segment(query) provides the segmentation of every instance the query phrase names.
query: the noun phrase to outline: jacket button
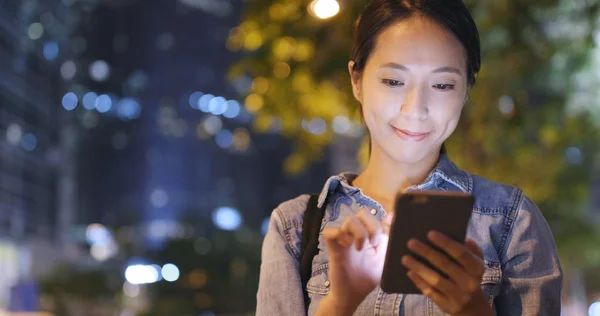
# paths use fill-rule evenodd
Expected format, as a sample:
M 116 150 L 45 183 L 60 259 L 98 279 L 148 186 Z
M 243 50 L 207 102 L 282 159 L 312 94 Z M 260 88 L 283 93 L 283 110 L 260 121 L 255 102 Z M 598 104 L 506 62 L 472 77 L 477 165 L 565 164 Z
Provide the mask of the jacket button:
M 331 286 L 330 285 L 330 281 L 328 280 L 327 280 L 324 282 L 324 286 L 327 287 Z
M 376 215 L 377 211 L 377 210 L 373 208 L 373 210 L 372 208 L 370 212 L 372 215 Z

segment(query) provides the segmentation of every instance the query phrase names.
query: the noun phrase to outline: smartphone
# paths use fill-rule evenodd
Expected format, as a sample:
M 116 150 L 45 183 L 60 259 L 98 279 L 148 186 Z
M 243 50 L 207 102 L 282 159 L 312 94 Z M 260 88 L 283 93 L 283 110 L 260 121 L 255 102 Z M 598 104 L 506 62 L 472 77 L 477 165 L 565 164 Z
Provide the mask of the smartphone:
M 433 245 L 426 237 L 428 232 L 432 230 L 440 232 L 461 243 L 465 242 L 466 232 L 472 211 L 474 202 L 473 196 L 467 193 L 460 192 L 426 191 L 412 191 L 397 195 L 395 206 L 395 212 L 390 230 L 390 234 L 381 283 L 381 289 L 388 293 L 421 294 L 421 292 L 407 275 L 408 269 L 402 265 L 401 258 L 405 255 L 410 255 L 447 278 L 444 273 L 430 264 L 424 259 L 418 256 L 408 249 L 407 243 L 412 238 L 419 240 L 446 254 L 446 253 Z

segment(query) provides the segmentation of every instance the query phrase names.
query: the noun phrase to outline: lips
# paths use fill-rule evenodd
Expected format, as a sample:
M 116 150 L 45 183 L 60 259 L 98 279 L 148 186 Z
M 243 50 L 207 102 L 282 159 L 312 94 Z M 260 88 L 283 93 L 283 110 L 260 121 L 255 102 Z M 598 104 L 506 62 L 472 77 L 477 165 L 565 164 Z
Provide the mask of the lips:
M 394 130 L 395 134 L 405 141 L 416 142 L 422 141 L 430 135 L 430 132 L 425 133 L 419 132 L 410 131 L 403 129 L 399 129 L 392 126 Z

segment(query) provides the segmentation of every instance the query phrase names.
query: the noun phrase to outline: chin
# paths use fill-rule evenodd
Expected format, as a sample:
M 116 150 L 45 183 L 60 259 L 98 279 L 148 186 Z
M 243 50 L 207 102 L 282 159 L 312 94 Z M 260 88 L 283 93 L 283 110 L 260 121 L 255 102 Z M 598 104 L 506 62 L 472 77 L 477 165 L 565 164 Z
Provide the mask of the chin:
M 409 164 L 415 164 L 421 162 L 426 159 L 430 157 L 438 148 L 434 146 L 403 146 L 403 148 L 395 148 L 388 152 L 388 156 L 392 157 L 392 160 L 398 163 Z

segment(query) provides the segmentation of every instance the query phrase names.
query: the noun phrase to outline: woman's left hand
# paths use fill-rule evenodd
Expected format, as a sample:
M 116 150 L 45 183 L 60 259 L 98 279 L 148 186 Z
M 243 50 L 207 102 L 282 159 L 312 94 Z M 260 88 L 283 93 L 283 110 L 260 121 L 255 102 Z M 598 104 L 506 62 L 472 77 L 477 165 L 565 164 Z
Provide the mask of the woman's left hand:
M 410 256 L 404 256 L 401 263 L 409 269 L 408 275 L 419 289 L 445 312 L 455 316 L 462 315 L 493 315 L 493 311 L 485 298 L 480 285 L 481 279 L 485 270 L 482 250 L 470 239 L 463 245 L 438 232 L 430 232 L 427 237 L 436 246 L 445 251 L 448 255 L 441 253 L 424 243 L 414 239 L 408 242 L 409 249 L 445 273 L 448 279 Z M 448 256 L 452 257 L 456 262 L 451 260 Z

